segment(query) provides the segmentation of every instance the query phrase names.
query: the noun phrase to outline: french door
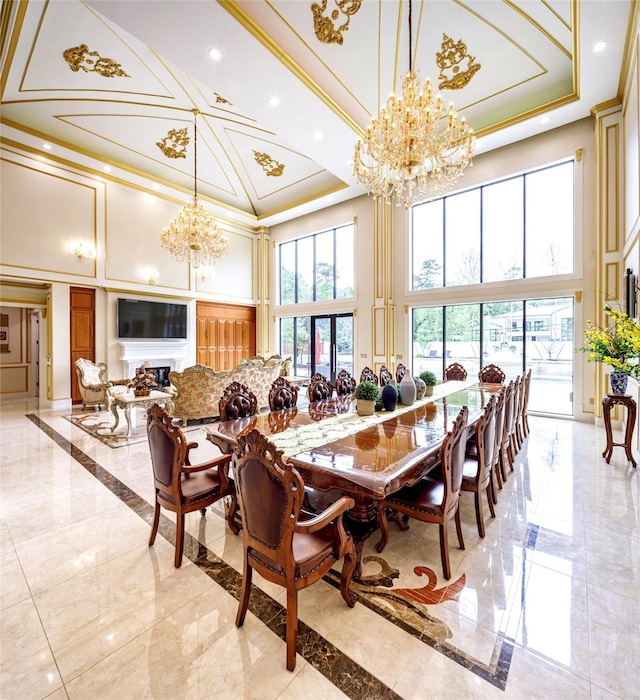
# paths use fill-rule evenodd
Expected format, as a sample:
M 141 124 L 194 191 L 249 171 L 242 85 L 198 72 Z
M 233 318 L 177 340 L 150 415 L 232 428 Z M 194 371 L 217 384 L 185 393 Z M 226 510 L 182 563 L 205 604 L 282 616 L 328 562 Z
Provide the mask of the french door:
M 281 353 L 283 357 L 291 355 L 293 359 L 292 375 L 299 377 L 309 377 L 318 372 L 334 383 L 339 370 L 345 369 L 353 375 L 353 313 L 287 318 L 281 319 L 280 330 L 280 341 Z

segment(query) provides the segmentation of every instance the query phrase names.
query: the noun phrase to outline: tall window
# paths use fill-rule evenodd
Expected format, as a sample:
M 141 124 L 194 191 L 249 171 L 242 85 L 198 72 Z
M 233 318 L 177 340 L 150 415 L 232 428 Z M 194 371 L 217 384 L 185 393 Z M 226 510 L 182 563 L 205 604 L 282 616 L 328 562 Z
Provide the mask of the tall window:
M 563 274 L 574 272 L 574 161 L 570 160 L 412 207 L 412 286 L 413 290 Z
M 573 325 L 574 310 L 572 296 L 521 301 L 510 301 L 417 308 L 413 310 L 413 374 L 429 369 L 442 378 L 445 367 L 454 362 L 462 363 L 472 380 L 482 366 L 493 363 L 501 367 L 509 380 L 532 369 L 532 377 L 530 389 L 529 407 L 533 410 L 569 415 L 573 414 L 573 370 L 574 348 Z
M 279 297 L 281 305 L 349 298 L 354 296 L 354 229 L 353 224 L 346 225 L 284 243 L 279 245 Z

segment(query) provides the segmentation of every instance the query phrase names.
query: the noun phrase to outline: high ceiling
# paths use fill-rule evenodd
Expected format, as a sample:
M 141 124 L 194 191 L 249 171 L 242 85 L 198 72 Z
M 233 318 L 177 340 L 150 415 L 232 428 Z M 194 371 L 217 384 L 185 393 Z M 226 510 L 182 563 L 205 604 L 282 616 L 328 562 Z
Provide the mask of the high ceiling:
M 193 109 L 198 109 L 198 190 L 216 210 L 254 225 L 272 223 L 361 194 L 350 164 L 355 142 L 409 67 L 408 1 L 399 0 L 250 0 L 230 1 L 108 0 L 3 2 L 4 43 L 2 77 L 2 136 L 4 144 L 21 143 L 40 150 L 47 140 L 51 156 L 81 162 L 100 171 L 103 165 L 111 166 L 111 176 L 131 182 L 151 178 L 161 193 L 193 191 Z M 413 66 L 432 81 L 475 129 L 480 153 L 587 116 L 594 105 L 617 99 L 631 2 L 627 0 L 412 0 Z M 591 50 L 600 41 L 608 42 L 603 52 Z M 220 52 L 217 60 L 210 56 L 211 48 Z

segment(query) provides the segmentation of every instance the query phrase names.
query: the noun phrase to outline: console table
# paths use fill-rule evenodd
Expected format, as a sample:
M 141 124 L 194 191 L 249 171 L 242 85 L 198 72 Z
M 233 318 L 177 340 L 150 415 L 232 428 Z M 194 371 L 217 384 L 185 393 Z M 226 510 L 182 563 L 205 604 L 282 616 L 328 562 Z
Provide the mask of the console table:
M 636 469 L 637 465 L 632 453 L 632 446 L 633 434 L 636 418 L 637 406 L 635 401 L 630 395 L 623 395 L 609 394 L 602 400 L 603 410 L 603 415 L 607 439 L 607 443 L 603 456 L 608 464 L 609 463 L 614 446 L 620 446 L 624 447 L 627 458 Z M 613 439 L 611 421 L 611 410 L 616 404 L 626 406 L 628 412 L 624 443 L 614 443 Z

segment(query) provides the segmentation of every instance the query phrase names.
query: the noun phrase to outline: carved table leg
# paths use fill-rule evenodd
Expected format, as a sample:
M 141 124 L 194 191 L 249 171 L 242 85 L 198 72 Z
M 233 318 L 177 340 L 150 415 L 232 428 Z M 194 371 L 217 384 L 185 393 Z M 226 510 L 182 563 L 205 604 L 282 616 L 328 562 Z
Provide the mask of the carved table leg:
M 115 431 L 118 426 L 119 422 L 119 416 L 117 408 L 117 401 L 112 399 L 110 407 L 112 413 L 113 413 L 115 420 L 115 422 L 111 429 L 112 434 Z
M 602 455 L 607 463 L 610 463 L 610 459 L 613 451 L 613 441 L 611 421 L 611 404 L 610 397 L 606 396 L 603 400 L 603 415 L 606 433 L 607 442 L 606 447 Z

